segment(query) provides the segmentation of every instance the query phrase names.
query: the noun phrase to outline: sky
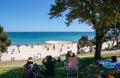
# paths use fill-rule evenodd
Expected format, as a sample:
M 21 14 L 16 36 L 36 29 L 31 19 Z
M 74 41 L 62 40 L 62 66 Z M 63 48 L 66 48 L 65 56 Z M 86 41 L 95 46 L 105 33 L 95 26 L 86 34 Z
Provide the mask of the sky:
M 86 24 L 82 23 L 84 24 L 80 24 L 76 21 L 73 21 L 73 22 L 68 28 L 65 24 L 66 18 L 64 17 L 49 19 L 50 16 L 48 14 L 50 11 L 50 5 L 53 4 L 54 4 L 55 0 L 0 0 L 0 24 L 3 28 L 4 26 L 4 31 L 9 32 L 44 32 L 49 31 L 53 32 L 60 31 L 64 31 L 73 32 L 71 31 L 78 32 L 87 32 L 85 31 L 89 32 L 93 31 L 92 26 L 90 26 Z

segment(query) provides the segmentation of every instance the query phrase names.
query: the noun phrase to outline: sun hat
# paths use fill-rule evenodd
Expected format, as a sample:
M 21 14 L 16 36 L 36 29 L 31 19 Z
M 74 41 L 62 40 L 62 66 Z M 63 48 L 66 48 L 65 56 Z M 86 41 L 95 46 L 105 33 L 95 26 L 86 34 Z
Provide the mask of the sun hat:
M 27 61 L 29 62 L 33 62 L 33 58 L 32 57 L 28 57 Z

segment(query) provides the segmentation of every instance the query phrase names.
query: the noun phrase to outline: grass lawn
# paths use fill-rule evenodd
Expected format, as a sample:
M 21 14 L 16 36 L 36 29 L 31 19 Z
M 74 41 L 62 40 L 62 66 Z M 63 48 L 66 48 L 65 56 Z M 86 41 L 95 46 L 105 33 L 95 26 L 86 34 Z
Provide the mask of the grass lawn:
M 82 55 L 92 55 L 88 57 L 82 57 L 79 64 L 79 78 L 103 78 L 101 77 L 102 71 L 102 66 L 97 63 L 94 59 L 93 57 L 93 53 L 90 53 L 86 54 L 81 54 L 77 56 L 80 57 L 82 56 L 80 55 L 84 56 Z M 22 76 L 22 67 L 25 63 L 27 61 L 16 61 L 14 62 L 1 62 L 0 65 L 0 78 L 21 78 Z M 62 73 L 64 72 L 64 66 L 63 62 L 59 63 L 56 63 L 55 68 L 55 74 L 57 74 L 53 77 L 50 78 L 66 78 L 66 74 Z M 109 53 L 102 54 L 103 59 L 110 59 L 110 56 L 113 55 L 117 55 L 120 53 L 118 52 L 113 53 L 107 52 Z M 40 60 L 35 60 L 35 62 L 39 64 L 41 66 L 42 64 L 41 63 L 42 59 L 38 59 Z M 47 78 L 49 77 L 42 76 L 42 78 Z M 62 56 L 63 59 L 65 56 Z M 120 61 L 120 58 L 117 59 Z

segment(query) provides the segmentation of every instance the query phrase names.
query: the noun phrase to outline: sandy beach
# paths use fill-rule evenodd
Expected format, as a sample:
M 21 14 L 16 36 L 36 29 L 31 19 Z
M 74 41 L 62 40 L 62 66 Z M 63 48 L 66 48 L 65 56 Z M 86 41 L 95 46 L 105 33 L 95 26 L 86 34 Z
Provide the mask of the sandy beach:
M 17 45 L 8 47 L 8 51 L 4 53 L 2 53 L 1 61 L 8 61 L 21 60 L 25 60 L 29 57 L 31 56 L 32 57 L 35 59 L 43 58 L 48 55 L 52 55 L 54 57 L 61 56 L 59 55 L 65 54 L 68 52 L 66 51 L 72 50 L 72 52 L 76 53 L 77 51 L 77 44 L 72 42 L 66 41 L 48 41 L 46 42 L 45 43 L 45 44 L 30 45 Z
M 3 53 L 2 52 L 1 61 L 10 61 L 21 60 L 25 60 L 29 57 L 33 57 L 35 59 L 43 58 L 47 56 L 48 55 L 53 55 L 51 56 L 55 57 L 68 53 L 66 52 L 70 50 L 76 54 L 77 52 L 77 43 L 75 43 L 68 41 L 46 41 L 44 44 L 30 45 L 25 44 L 27 45 L 14 45 L 13 47 L 13 45 L 9 47 L 8 48 L 7 52 Z M 112 42 L 110 41 L 103 43 L 102 48 L 103 49 L 107 48 L 107 47 L 112 45 Z M 87 48 L 86 46 L 83 48 L 85 52 L 89 52 L 90 51 L 89 46 Z

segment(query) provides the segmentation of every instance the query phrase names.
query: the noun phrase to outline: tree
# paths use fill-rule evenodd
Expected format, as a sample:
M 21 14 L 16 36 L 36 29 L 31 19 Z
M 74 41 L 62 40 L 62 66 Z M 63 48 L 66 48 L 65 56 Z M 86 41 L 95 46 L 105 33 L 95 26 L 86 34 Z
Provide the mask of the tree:
M 92 46 L 96 45 L 96 43 L 95 38 L 89 40 L 89 45 Z
M 119 42 L 120 30 L 120 22 L 117 22 L 116 25 L 111 26 L 108 30 L 107 33 L 107 34 L 109 38 L 107 39 L 112 39 L 113 40 L 113 44 L 112 45 L 114 44 L 114 41 L 116 41 L 116 46 L 118 46 L 119 45 L 118 40 Z
M 67 16 L 66 17 L 66 22 L 64 23 L 68 26 L 74 21 L 72 20 L 78 19 L 78 22 L 81 23 L 86 22 L 84 23 L 90 24 L 93 28 L 94 30 L 95 28 L 96 36 L 96 46 L 95 59 L 97 60 L 101 59 L 101 49 L 103 41 L 106 31 L 106 30 L 103 28 L 108 27 L 114 24 L 115 24 L 119 16 L 120 19 L 120 8 L 119 3 L 120 5 L 120 0 L 55 0 L 55 4 L 53 5 L 51 5 L 50 14 L 49 12 L 50 18 L 59 17 L 63 15 Z
M 11 42 L 11 39 L 9 39 L 7 34 L 4 32 L 3 33 L 3 28 L 0 24 L 0 52 L 5 52 L 6 51 L 8 46 L 10 46 Z
M 85 45 L 88 45 L 89 41 L 88 40 L 88 36 L 84 35 L 78 40 L 78 42 L 81 47 L 85 47 Z
M 116 25 L 112 27 L 111 32 L 111 34 L 116 41 L 116 46 L 118 46 L 118 40 L 120 33 L 120 22 L 116 22 L 118 23 Z

